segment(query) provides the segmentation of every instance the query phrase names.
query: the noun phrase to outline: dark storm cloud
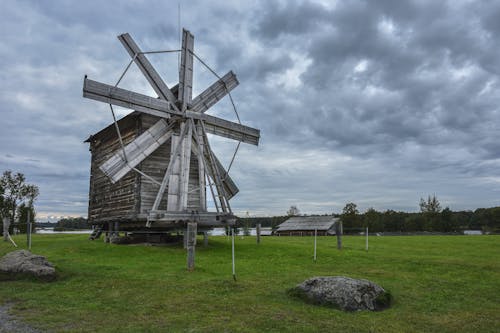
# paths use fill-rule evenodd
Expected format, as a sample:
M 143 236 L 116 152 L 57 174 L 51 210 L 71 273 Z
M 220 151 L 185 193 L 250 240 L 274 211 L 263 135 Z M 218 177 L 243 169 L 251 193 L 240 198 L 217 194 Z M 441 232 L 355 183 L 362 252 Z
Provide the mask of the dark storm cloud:
M 500 80 L 500 6 L 497 2 L 439 1 L 264 1 L 258 2 L 195 1 L 181 3 L 181 22 L 195 34 L 195 52 L 220 75 L 234 69 L 241 84 L 233 92 L 242 123 L 262 129 L 261 147 L 243 145 L 231 172 L 241 190 L 232 205 L 237 212 L 249 211 L 256 214 L 281 213 L 294 203 L 305 212 L 340 211 L 346 201 L 356 201 L 364 208 L 415 210 L 419 197 L 434 193 L 454 209 L 497 205 L 500 179 Z M 1 125 L 0 168 L 25 172 L 29 181 L 40 185 L 41 193 L 38 210 L 47 214 L 85 214 L 88 186 L 89 154 L 83 140 L 111 122 L 108 106 L 81 98 L 83 74 L 112 85 L 117 79 L 130 59 L 115 36 L 128 31 L 144 50 L 178 49 L 177 1 L 92 1 L 80 2 L 59 0 L 51 2 L 29 1 L 6 2 L 0 14 L 0 101 Z M 177 82 L 176 55 L 149 57 L 170 85 Z M 138 70 L 132 67 L 123 82 L 123 87 L 154 95 Z M 200 92 L 216 78 L 196 60 L 195 65 L 195 91 Z M 229 162 L 236 143 L 214 138 L 214 149 L 226 166 Z M 224 99 L 209 112 L 234 120 L 231 103 Z M 117 109 L 121 116 L 128 110 Z

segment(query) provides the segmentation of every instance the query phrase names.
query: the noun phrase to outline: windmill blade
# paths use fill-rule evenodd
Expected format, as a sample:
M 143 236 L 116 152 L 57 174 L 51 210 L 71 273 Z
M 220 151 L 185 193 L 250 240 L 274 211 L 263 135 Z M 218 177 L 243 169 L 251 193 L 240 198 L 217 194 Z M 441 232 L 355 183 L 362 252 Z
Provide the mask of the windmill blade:
M 172 115 L 186 116 L 195 119 L 203 120 L 205 124 L 207 132 L 213 134 L 251 144 L 258 145 L 260 134 L 259 130 L 213 116 L 202 113 L 191 111 L 182 112 L 170 109 L 171 103 L 164 100 L 155 98 L 88 79 L 85 76 L 83 91 L 84 97 L 139 111 L 164 118 L 168 118 Z
M 217 168 L 221 176 L 220 180 L 224 188 L 228 200 L 234 196 L 240 191 L 236 185 L 224 168 L 213 152 L 211 151 L 213 157 Z M 209 152 L 207 151 L 207 147 L 205 147 L 204 154 L 205 167 L 209 176 L 213 179 L 215 178 L 217 173 L 213 169 L 212 164 L 208 162 L 210 161 Z M 194 155 L 198 155 L 199 150 L 197 145 L 193 141 L 192 148 Z
M 164 82 L 146 57 L 132 38 L 128 33 L 118 36 L 118 38 L 131 57 L 135 60 L 134 61 L 153 88 L 160 98 L 164 99 L 172 103 L 173 106 L 176 110 L 177 108 L 174 103 L 178 100 Z
M 260 130 L 256 129 L 250 127 L 209 115 L 192 112 L 195 115 L 191 115 L 188 110 L 187 114 L 193 118 L 198 119 L 202 119 L 204 122 L 206 132 L 216 135 L 240 141 L 249 144 L 258 145 L 260 137 Z
M 222 179 L 221 180 L 222 184 L 224 187 L 226 195 L 228 200 L 230 199 L 240 191 L 232 179 L 226 171 L 212 150 L 212 155 L 214 158 L 216 165 L 218 169 Z M 208 155 L 209 152 L 205 152 L 205 155 L 209 156 Z
M 239 84 L 235 74 L 231 71 L 213 84 L 203 92 L 194 99 L 192 103 L 191 110 L 193 111 L 202 113 L 206 111 L 220 100 L 225 96 Z
M 135 167 L 145 159 L 172 136 L 175 122 L 173 122 L 169 125 L 164 119 L 160 119 L 159 121 L 131 142 L 124 148 L 126 157 L 126 160 L 121 149 L 117 152 L 99 167 L 103 173 L 107 175 L 113 183 L 118 181 L 133 168 Z
M 193 60 L 194 40 L 194 36 L 187 30 L 183 29 L 182 39 L 181 60 L 179 72 L 179 92 L 178 96 L 182 103 L 182 111 L 185 111 L 188 104 L 191 104 L 192 95 L 193 75 Z
M 88 79 L 85 76 L 83 91 L 83 96 L 87 98 L 119 106 L 146 113 L 164 118 L 169 118 L 171 113 L 175 113 L 175 111 L 169 108 L 174 105 L 165 100 L 152 97 L 109 85 Z M 181 114 L 178 110 L 176 114 Z

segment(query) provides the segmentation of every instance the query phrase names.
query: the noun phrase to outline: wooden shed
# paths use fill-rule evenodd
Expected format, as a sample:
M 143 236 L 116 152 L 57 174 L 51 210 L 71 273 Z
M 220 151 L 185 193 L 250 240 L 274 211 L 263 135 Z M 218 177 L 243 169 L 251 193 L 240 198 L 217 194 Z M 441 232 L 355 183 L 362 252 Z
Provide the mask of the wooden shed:
M 338 218 L 331 216 L 294 216 L 285 221 L 278 226 L 275 232 L 276 235 L 281 236 L 309 236 L 314 235 L 315 231 L 317 231 L 317 235 L 325 236 L 330 235 L 336 235 L 335 229 Z

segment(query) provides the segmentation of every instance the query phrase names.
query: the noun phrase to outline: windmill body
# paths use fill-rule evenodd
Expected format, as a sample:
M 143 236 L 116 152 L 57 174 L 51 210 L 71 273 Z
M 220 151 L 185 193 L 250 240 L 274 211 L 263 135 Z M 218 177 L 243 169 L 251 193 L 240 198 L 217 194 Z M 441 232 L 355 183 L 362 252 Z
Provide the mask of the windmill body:
M 197 222 L 200 227 L 205 228 L 234 224 L 235 218 L 232 213 L 229 201 L 239 191 L 235 184 L 213 152 L 207 137 L 208 133 L 257 146 L 260 136 L 259 130 L 206 114 L 209 109 L 238 85 L 237 77 L 231 71 L 219 79 L 197 97 L 192 97 L 194 52 L 194 38 L 189 31 L 183 29 L 179 83 L 170 89 L 129 34 L 119 35 L 119 39 L 135 63 L 156 92 L 157 97 L 148 96 L 85 78 L 83 89 L 83 97 L 135 110 L 130 114 L 90 137 L 88 141 L 92 155 L 88 221 L 95 225 L 121 231 L 146 230 L 169 230 L 183 227 L 188 222 Z M 213 198 L 215 211 L 207 210 L 207 195 Z

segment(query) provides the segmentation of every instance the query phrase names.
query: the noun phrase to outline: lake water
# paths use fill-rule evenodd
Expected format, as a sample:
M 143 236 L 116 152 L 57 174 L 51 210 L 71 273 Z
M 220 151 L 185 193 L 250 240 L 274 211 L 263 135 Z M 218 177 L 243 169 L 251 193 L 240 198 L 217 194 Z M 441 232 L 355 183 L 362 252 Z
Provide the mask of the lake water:
M 63 231 L 54 231 L 54 229 L 52 228 L 37 228 L 36 231 L 37 234 L 89 234 L 93 231 L 91 230 L 83 230 Z
M 54 231 L 53 228 L 37 228 L 36 233 L 39 234 L 90 234 L 93 230 L 85 230 L 63 231 Z M 225 236 L 225 228 L 214 228 L 207 233 L 212 236 Z M 266 234 L 271 231 L 271 228 L 261 228 L 262 234 Z M 249 230 L 251 236 L 256 236 L 256 228 L 250 228 Z M 242 236 L 243 234 L 243 228 L 238 228 L 238 232 L 237 235 Z

